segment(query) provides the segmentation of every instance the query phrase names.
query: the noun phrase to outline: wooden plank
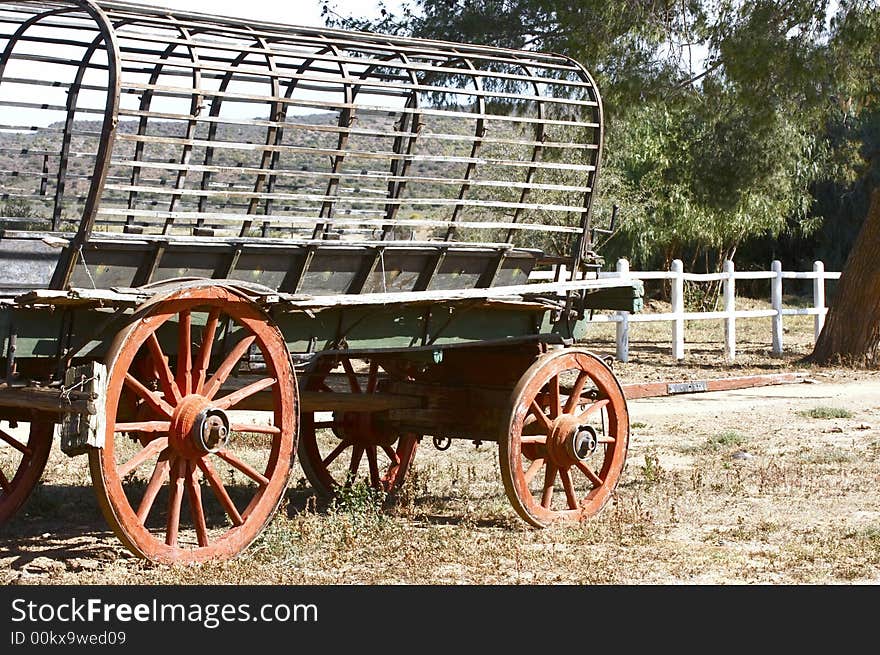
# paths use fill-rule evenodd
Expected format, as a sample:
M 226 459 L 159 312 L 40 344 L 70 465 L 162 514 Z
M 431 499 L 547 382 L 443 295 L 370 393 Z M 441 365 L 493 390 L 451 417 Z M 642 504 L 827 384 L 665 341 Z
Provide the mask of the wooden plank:
M 424 398 L 424 406 L 414 409 L 403 408 L 390 410 L 387 414 L 388 422 L 402 430 L 410 430 L 423 434 L 490 441 L 496 440 L 504 420 L 511 391 L 508 387 L 498 388 L 468 385 L 453 385 L 411 382 L 394 382 L 387 388 L 394 393 L 406 392 Z
M 14 302 L 19 305 L 138 305 L 147 300 L 151 294 L 142 292 L 120 293 L 110 290 L 72 289 L 68 291 L 62 290 L 52 290 L 47 289 L 31 291 L 14 297 Z
M 67 413 L 94 414 L 96 410 L 94 402 L 96 395 L 73 392 L 64 393 L 61 389 L 33 387 L 17 387 L 6 384 L 0 384 L 0 407 L 11 407 L 58 414 Z
M 394 409 L 405 410 L 414 410 L 423 404 L 422 398 L 414 395 L 385 393 L 362 394 L 348 393 L 332 393 L 312 391 L 300 391 L 300 411 L 307 412 L 327 411 L 380 412 Z M 262 411 L 270 411 L 274 408 L 271 392 L 260 392 L 243 400 L 235 406 L 233 410 Z M 217 396 L 223 395 L 228 390 L 224 389 Z
M 268 296 L 263 300 L 268 303 L 281 303 L 282 308 L 292 311 L 304 309 L 314 309 L 342 305 L 380 305 L 402 303 L 426 303 L 462 300 L 484 300 L 502 303 L 518 303 L 532 296 L 551 296 L 572 290 L 609 288 L 621 286 L 628 287 L 635 285 L 641 286 L 640 281 L 606 278 L 572 281 L 519 285 L 432 291 L 419 291 L 349 295 L 299 296 L 288 294 L 280 294 L 276 297 Z
M 593 290 L 588 290 L 585 298 L 584 309 L 594 309 L 637 312 L 643 308 L 643 289 L 633 286 L 617 287 Z
M 701 380 L 690 380 L 670 382 L 633 383 L 621 385 L 627 400 L 715 391 L 725 391 L 764 386 L 804 382 L 805 376 L 799 373 L 782 373 Z

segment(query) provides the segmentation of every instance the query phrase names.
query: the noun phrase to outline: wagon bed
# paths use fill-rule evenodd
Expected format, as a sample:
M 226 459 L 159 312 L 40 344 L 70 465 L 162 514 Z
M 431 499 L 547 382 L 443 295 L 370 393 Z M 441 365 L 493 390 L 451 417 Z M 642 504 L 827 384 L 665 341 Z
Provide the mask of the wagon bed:
M 114 2 L 25 0 L 0 3 L 0 281 L 0 334 L 6 383 L 0 385 L 0 445 L 21 454 L 1 481 L 0 524 L 18 509 L 43 468 L 54 425 L 67 455 L 87 454 L 104 516 L 126 546 L 141 556 L 162 561 L 195 561 L 236 555 L 253 540 L 281 502 L 297 450 L 302 470 L 317 493 L 331 493 L 361 476 L 376 489 L 391 493 L 402 484 L 419 442 L 429 436 L 439 448 L 451 438 L 498 441 L 504 487 L 518 514 L 534 525 L 590 517 L 608 501 L 622 468 L 628 435 L 625 401 L 613 373 L 599 357 L 578 347 L 594 309 L 639 310 L 641 283 L 597 278 L 602 264 L 591 214 L 601 158 L 603 125 L 600 93 L 583 65 L 560 55 L 224 18 Z M 554 282 L 530 282 L 533 270 L 556 270 Z M 12 434 L 19 420 L 31 426 L 25 438 Z M 241 412 L 256 412 L 261 421 L 244 424 Z M 236 482 L 225 483 L 218 466 L 227 467 Z M 180 518 L 185 498 L 192 517 Z

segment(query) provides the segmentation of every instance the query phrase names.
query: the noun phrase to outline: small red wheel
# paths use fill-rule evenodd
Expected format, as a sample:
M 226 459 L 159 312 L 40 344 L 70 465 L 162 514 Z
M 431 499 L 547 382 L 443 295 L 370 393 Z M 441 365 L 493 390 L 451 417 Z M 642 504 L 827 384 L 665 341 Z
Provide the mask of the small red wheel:
M 499 448 L 500 467 L 506 493 L 515 510 L 524 520 L 537 527 L 544 527 L 555 521 L 581 521 L 598 513 L 610 499 L 619 481 L 625 462 L 629 436 L 629 420 L 625 396 L 614 374 L 602 360 L 587 351 L 576 349 L 554 350 L 542 356 L 524 373 L 512 394 L 507 435 L 500 439 Z
M 50 454 L 53 434 L 53 423 L 42 421 L 30 423 L 26 434 L 17 435 L 24 427 L 14 430 L 7 425 L 0 427 L 0 526 L 11 519 L 27 499 L 41 477 Z
M 98 498 L 107 521 L 124 544 L 137 555 L 164 563 L 225 559 L 239 554 L 256 538 L 274 514 L 286 490 L 295 452 L 298 397 L 291 363 L 283 336 L 256 304 L 230 290 L 219 286 L 190 286 L 152 301 L 115 340 L 107 359 L 106 432 L 104 448 L 90 450 L 91 473 Z M 258 411 L 246 411 L 244 401 L 266 398 Z M 237 372 L 246 363 L 251 372 Z
M 352 484 L 361 476 L 375 489 L 390 492 L 402 486 L 418 445 L 418 435 L 410 433 L 399 435 L 382 426 L 376 419 L 375 413 L 363 411 L 334 411 L 329 420 L 319 420 L 315 412 L 303 412 L 299 449 L 299 461 L 305 475 L 312 486 L 320 495 L 331 496 L 339 487 Z M 369 362 L 367 370 L 357 374 L 351 358 L 342 357 L 338 360 L 327 358 L 318 364 L 305 387 L 310 391 L 330 393 L 372 394 L 377 392 L 382 374 L 379 364 L 374 360 Z M 338 375 L 333 375 L 332 370 L 342 368 Z M 340 377 L 342 384 L 335 384 Z

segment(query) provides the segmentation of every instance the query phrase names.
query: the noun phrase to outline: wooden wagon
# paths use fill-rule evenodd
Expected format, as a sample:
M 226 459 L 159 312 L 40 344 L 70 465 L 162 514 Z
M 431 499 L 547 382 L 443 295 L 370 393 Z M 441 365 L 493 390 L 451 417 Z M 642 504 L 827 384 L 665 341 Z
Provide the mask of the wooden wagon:
M 497 442 L 503 486 L 517 514 L 535 526 L 592 516 L 610 500 L 624 465 L 629 432 L 626 400 L 608 364 L 579 344 L 595 309 L 639 310 L 641 284 L 601 278 L 590 212 L 602 149 L 602 107 L 597 87 L 584 67 L 564 56 L 364 33 L 296 27 L 91 0 L 0 1 L 0 215 L 0 367 L 0 524 L 15 514 L 39 479 L 55 438 L 66 455 L 88 455 L 93 486 L 108 523 L 130 551 L 159 562 L 186 562 L 235 556 L 260 534 L 286 493 L 296 456 L 315 492 L 327 494 L 359 479 L 389 493 L 401 486 L 423 437 Z M 554 282 L 529 282 L 532 271 L 556 270 Z

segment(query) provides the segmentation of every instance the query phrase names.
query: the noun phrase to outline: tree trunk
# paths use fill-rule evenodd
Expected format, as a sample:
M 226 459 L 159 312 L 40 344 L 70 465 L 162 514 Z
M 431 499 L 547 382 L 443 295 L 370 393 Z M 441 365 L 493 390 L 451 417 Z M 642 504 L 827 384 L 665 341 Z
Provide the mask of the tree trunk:
M 843 270 L 834 299 L 829 309 L 825 323 L 812 353 L 805 360 L 821 364 L 841 364 L 871 368 L 880 367 L 880 187 L 872 190 L 867 217 L 857 237 Z

